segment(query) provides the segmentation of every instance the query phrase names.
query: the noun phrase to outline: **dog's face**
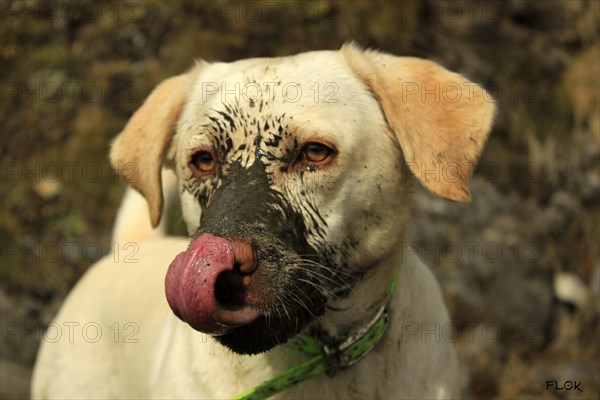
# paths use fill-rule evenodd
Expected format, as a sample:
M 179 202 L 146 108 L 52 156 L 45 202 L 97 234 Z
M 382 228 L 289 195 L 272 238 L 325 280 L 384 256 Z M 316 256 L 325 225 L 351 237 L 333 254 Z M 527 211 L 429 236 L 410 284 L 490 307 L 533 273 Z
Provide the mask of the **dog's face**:
M 398 248 L 410 210 L 410 193 L 413 174 L 435 193 L 454 200 L 466 200 L 466 182 L 492 122 L 493 105 L 478 86 L 429 62 L 364 52 L 348 45 L 339 52 L 314 52 L 286 58 L 245 60 L 229 64 L 200 64 L 195 70 L 164 84 L 152 95 L 115 143 L 112 156 L 115 163 L 133 160 L 148 174 L 133 184 L 148 198 L 154 224 L 160 216 L 161 198 L 158 166 L 167 164 L 176 170 L 184 218 L 193 240 L 189 250 L 171 266 L 174 271 L 167 280 L 167 297 L 175 312 L 194 327 L 214 334 L 220 342 L 239 353 L 262 352 L 292 337 L 328 310 L 328 306 L 351 293 L 358 282 Z M 472 93 L 454 104 L 440 97 L 428 100 L 422 90 L 455 90 L 450 93 L 456 101 L 456 87 L 462 85 Z M 153 148 L 134 151 L 143 140 L 156 142 Z M 205 259 L 202 269 L 197 266 L 200 256 Z M 207 287 L 192 282 L 210 282 Z
M 255 305 L 264 315 L 253 323 L 218 338 L 234 350 L 245 352 L 266 349 L 294 335 L 316 316 L 323 314 L 328 298 L 344 295 L 371 265 L 389 252 L 405 220 L 406 208 L 397 208 L 399 212 L 385 216 L 399 202 L 408 202 L 407 191 L 400 149 L 387 128 L 382 112 L 367 87 L 352 72 L 339 53 L 331 52 L 315 57 L 314 53 L 278 60 L 254 60 L 206 66 L 199 75 L 180 120 L 174 142 L 177 146 L 176 163 L 184 217 L 191 235 L 206 233 L 225 238 L 249 238 L 256 252 L 257 268 L 244 296 L 260 299 Z

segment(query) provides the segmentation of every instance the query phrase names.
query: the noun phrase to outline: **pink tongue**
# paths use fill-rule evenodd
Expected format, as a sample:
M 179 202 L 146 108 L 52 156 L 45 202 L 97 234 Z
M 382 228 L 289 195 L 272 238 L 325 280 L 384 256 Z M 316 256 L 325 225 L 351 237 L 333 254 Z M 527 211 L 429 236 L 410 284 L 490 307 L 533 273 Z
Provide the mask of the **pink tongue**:
M 192 241 L 187 250 L 176 256 L 168 270 L 165 283 L 166 297 L 171 308 L 176 315 L 195 329 L 213 335 L 221 335 L 229 332 L 237 327 L 249 324 L 258 318 L 259 314 L 248 307 L 244 307 L 236 309 L 228 309 L 219 303 L 215 295 L 215 289 L 217 278 L 222 272 L 233 270 L 235 259 L 233 250 L 229 242 L 225 239 L 207 234 L 203 234 Z

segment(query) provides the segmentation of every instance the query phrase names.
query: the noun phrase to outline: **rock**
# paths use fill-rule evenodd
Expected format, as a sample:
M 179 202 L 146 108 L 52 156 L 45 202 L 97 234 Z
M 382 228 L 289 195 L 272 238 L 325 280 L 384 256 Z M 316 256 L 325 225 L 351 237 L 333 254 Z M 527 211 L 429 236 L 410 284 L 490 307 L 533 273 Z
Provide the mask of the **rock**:
M 37 194 L 44 199 L 50 199 L 55 197 L 62 192 L 62 184 L 58 180 L 52 179 L 48 179 L 47 177 L 43 177 L 33 186 Z
M 558 209 L 567 215 L 571 215 L 579 212 L 581 208 L 581 201 L 573 194 L 562 190 L 554 193 L 550 200 L 550 204 Z
M 553 235 L 560 234 L 564 228 L 569 222 L 573 215 L 577 215 L 581 209 L 581 204 L 580 200 L 570 193 L 563 191 L 558 191 L 551 196 L 548 207 L 536 213 L 533 218 L 533 224 L 537 229 L 538 235 Z
M 520 220 L 514 215 L 507 213 L 500 215 L 494 219 L 493 224 L 494 227 L 498 232 L 500 236 L 497 242 L 503 245 L 507 246 L 511 246 L 523 239 L 521 231 L 522 220 Z
M 589 171 L 580 177 L 581 183 L 580 182 L 581 191 L 581 195 L 582 201 L 591 201 L 598 198 L 600 194 L 600 174 L 596 171 Z
M 553 285 L 556 298 L 563 302 L 571 304 L 579 308 L 585 308 L 589 302 L 590 296 L 589 290 L 587 287 L 579 277 L 573 273 L 569 272 L 563 272 L 555 274 Z

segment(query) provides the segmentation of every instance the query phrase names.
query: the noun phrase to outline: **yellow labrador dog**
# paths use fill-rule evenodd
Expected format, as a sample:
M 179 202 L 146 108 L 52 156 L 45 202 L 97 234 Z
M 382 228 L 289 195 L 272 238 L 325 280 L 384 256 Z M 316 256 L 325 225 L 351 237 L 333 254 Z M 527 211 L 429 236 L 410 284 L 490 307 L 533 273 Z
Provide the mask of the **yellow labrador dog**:
M 430 61 L 365 51 L 350 43 L 338 51 L 311 52 L 289 57 L 248 59 L 230 63 L 198 63 L 190 72 L 165 80 L 151 94 L 112 145 L 111 160 L 124 179 L 142 194 L 128 192 L 117 219 L 114 236 L 118 246 L 131 251 L 112 254 L 94 265 L 69 296 L 54 322 L 38 356 L 32 391 L 34 398 L 99 398 L 254 399 L 272 397 L 296 399 L 452 398 L 459 395 L 459 375 L 453 347 L 439 332 L 450 322 L 436 280 L 419 259 L 405 251 L 405 231 L 411 217 L 411 193 L 417 180 L 436 195 L 455 201 L 469 200 L 468 182 L 491 126 L 495 110 L 494 102 L 482 88 Z M 161 237 L 159 226 L 166 192 L 176 187 L 190 239 Z M 162 169 L 175 171 L 176 179 Z

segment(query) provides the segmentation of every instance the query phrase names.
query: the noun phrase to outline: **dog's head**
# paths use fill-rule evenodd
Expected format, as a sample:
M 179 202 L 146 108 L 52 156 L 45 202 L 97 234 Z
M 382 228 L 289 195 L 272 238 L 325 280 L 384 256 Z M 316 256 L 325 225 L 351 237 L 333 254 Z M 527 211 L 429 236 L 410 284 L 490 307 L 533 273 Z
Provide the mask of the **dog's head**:
M 173 167 L 178 177 L 183 213 L 192 241 L 188 250 L 175 259 L 168 272 L 166 282 L 167 298 L 175 313 L 197 329 L 215 335 L 219 341 L 238 353 L 257 353 L 290 339 L 327 310 L 329 302 L 348 295 L 369 270 L 397 250 L 409 213 L 411 182 L 415 176 L 433 193 L 455 201 L 469 200 L 468 181 L 491 126 L 495 107 L 487 93 L 477 85 L 429 61 L 387 55 L 346 45 L 339 51 L 312 52 L 284 58 L 242 60 L 234 63 L 201 63 L 188 73 L 166 80 L 157 87 L 114 142 L 111 154 L 113 164 L 135 163 L 138 174 L 124 176 L 148 201 L 152 223 L 157 226 L 162 213 L 161 167 Z

